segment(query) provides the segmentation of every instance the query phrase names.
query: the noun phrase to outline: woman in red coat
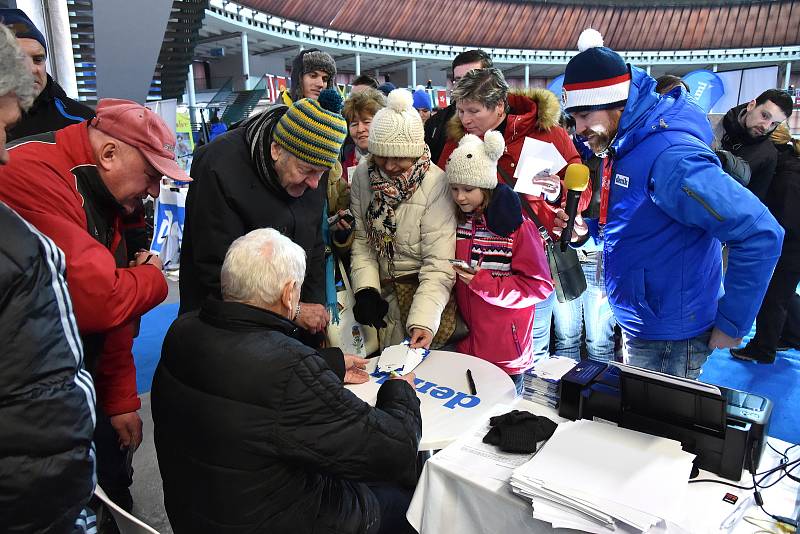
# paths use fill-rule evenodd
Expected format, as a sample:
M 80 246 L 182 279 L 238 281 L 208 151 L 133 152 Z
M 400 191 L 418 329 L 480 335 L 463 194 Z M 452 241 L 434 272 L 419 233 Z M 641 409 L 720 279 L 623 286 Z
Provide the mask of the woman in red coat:
M 458 344 L 458 351 L 477 356 L 493 363 L 508 373 L 521 392 L 523 372 L 534 364 L 533 330 L 536 306 L 552 293 L 553 287 L 541 237 L 535 224 L 522 218 L 518 195 L 505 184 L 497 184 L 497 163 L 504 150 L 503 135 L 489 130 L 483 140 L 473 135 L 466 135 L 449 158 L 446 169 L 452 197 L 458 208 L 459 223 L 456 234 L 456 258 L 465 264 L 453 265 L 458 275 L 456 294 L 459 309 L 470 329 L 469 335 Z
M 513 188 L 516 180 L 513 176 L 526 137 L 553 144 L 567 163 L 581 163 L 581 159 L 566 131 L 558 125 L 561 112 L 558 100 L 554 94 L 544 89 L 534 89 L 519 93 L 510 91 L 501 71 L 494 68 L 469 70 L 459 81 L 450 96 L 458 111 L 448 123 L 448 138 L 438 163 L 443 169 L 449 157 L 465 134 L 472 134 L 482 138 L 487 131 L 496 130 L 504 135 L 505 149 L 498 163 L 498 182 Z M 542 187 L 543 195 L 539 197 L 523 195 L 535 214 L 554 239 L 554 220 L 566 196 L 561 179 L 567 168 L 563 168 L 556 175 L 538 176 L 533 179 L 533 183 Z M 551 317 L 555 296 L 552 295 L 538 306 L 535 326 L 532 333 L 534 358 L 538 359 L 549 354 Z M 587 208 L 591 197 L 591 191 L 588 187 L 581 197 L 579 212 Z

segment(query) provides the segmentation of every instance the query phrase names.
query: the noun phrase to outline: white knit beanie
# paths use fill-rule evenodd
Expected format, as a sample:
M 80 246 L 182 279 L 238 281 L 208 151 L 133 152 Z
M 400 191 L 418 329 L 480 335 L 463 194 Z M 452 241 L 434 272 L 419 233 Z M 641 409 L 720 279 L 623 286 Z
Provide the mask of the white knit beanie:
M 483 140 L 472 134 L 467 134 L 460 140 L 459 145 L 451 154 L 446 164 L 446 173 L 449 183 L 488 189 L 494 189 L 497 185 L 497 164 L 505 149 L 505 143 L 503 135 L 497 131 L 487 131 Z
M 418 113 L 413 107 L 413 96 L 407 89 L 395 89 L 389 95 L 387 101 L 387 107 L 381 109 L 374 115 L 370 128 L 368 142 L 368 149 L 371 154 L 383 157 L 398 157 L 419 158 L 425 152 L 424 129 L 422 121 Z

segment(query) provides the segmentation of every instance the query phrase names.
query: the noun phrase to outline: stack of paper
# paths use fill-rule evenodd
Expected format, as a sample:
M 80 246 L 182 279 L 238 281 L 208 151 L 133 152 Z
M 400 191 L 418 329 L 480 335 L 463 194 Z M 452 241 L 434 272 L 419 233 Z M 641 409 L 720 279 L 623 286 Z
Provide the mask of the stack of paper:
M 553 436 L 531 460 L 514 470 L 510 483 L 514 492 L 532 502 L 534 518 L 552 523 L 554 528 L 570 528 L 591 532 L 604 533 L 609 531 L 644 532 L 664 520 L 680 523 L 694 455 L 684 452 L 679 442 L 587 420 L 561 423 Z
M 556 356 L 543 359 L 536 363 L 533 368 L 525 372 L 523 379 L 523 398 L 547 406 L 554 408 L 558 407 L 560 379 L 568 372 L 573 369 L 578 362 L 570 358 Z

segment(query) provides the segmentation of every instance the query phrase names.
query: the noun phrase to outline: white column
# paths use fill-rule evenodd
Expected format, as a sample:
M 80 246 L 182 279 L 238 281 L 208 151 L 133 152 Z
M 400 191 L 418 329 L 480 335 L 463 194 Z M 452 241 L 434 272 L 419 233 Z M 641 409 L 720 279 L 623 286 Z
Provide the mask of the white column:
M 241 35 L 242 63 L 242 72 L 244 80 L 244 90 L 251 90 L 250 81 L 249 54 L 248 39 L 247 32 L 242 30 Z
M 651 74 L 651 65 L 648 64 L 646 67 L 646 71 L 648 76 L 652 75 Z
M 194 84 L 193 65 L 190 61 L 189 65 L 186 85 L 187 91 L 189 111 L 190 122 L 192 129 L 197 122 L 195 110 L 196 106 L 195 88 Z
M 525 87 L 526 89 L 530 87 L 530 65 L 526 63 L 524 69 L 524 81 Z
M 417 84 L 417 69 L 416 58 L 412 57 L 411 64 L 411 85 L 412 91 L 416 88 Z
M 788 90 L 789 89 L 791 73 L 791 69 L 792 63 L 787 61 L 786 66 L 785 73 L 784 90 Z
M 713 64 L 712 66 L 712 70 L 713 72 L 717 72 L 718 70 L 718 66 L 717 64 Z
M 360 77 L 361 73 L 361 62 L 360 53 L 356 53 L 355 56 L 355 75 Z
M 72 45 L 71 31 L 67 4 L 62 0 L 46 0 L 46 7 L 49 23 L 50 34 L 48 38 L 50 45 L 48 52 L 49 59 L 54 76 L 69 98 L 78 98 L 78 93 Z

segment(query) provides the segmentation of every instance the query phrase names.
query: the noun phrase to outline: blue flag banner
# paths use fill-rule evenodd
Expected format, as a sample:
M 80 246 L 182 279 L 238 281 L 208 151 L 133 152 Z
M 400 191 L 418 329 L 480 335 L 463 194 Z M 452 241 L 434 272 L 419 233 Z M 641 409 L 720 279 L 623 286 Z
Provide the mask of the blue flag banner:
M 179 268 L 180 252 L 185 216 L 185 204 L 188 187 L 181 187 L 167 186 L 162 183 L 159 196 L 156 200 L 154 228 L 153 240 L 150 248 L 151 252 L 159 254 L 164 266 L 165 270 L 173 270 Z
M 563 109 L 562 92 L 564 76 L 563 74 L 555 78 L 548 84 L 547 89 L 554 93 L 558 99 Z
M 684 75 L 682 79 L 686 82 L 690 89 L 689 93 L 707 114 L 712 108 L 722 97 L 725 93 L 723 81 L 716 73 L 705 70 L 697 70 Z

